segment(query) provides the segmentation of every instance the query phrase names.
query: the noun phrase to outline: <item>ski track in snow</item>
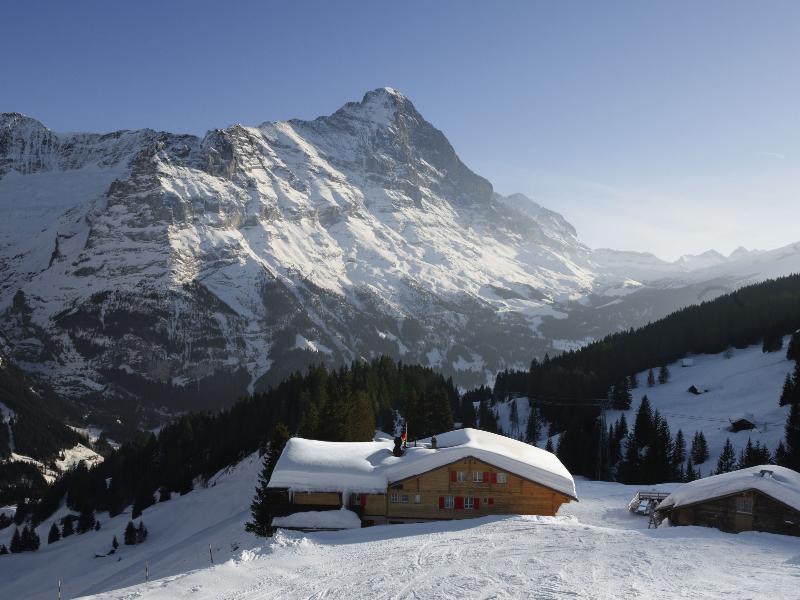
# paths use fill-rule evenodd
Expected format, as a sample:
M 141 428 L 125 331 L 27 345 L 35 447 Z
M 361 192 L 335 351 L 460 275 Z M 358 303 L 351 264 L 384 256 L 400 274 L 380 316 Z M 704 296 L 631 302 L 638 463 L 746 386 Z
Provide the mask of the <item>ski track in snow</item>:
M 639 487 L 578 479 L 579 502 L 563 505 L 557 517 L 499 516 L 460 521 L 385 526 L 339 532 L 307 533 L 280 531 L 271 540 L 262 540 L 242 531 L 261 462 L 255 455 L 214 478 L 208 487 L 145 509 L 143 518 L 151 533 L 147 541 L 134 547 L 122 546 L 113 557 L 93 558 L 96 552 L 107 552 L 112 534 L 120 538 L 129 514 L 109 519 L 101 513 L 102 529 L 46 545 L 49 520 L 38 528 L 43 543 L 40 552 L 0 557 L 0 598 L 48 599 L 55 597 L 58 578 L 63 579 L 64 598 L 89 596 L 97 600 L 171 600 L 179 598 L 241 600 L 345 598 L 349 599 L 564 598 L 745 598 L 796 599 L 800 578 L 800 539 L 761 533 L 728 534 L 700 527 L 675 527 L 647 530 L 647 518 L 631 515 L 625 506 Z M 209 567 L 208 546 L 212 545 L 216 566 Z M 149 563 L 150 581 L 144 584 L 145 560 Z M 653 486 L 661 490 L 674 490 L 675 484 Z M 4 544 L 13 527 L 0 532 Z
M 356 531 L 309 534 L 279 533 L 273 543 L 254 560 L 233 560 L 221 566 L 94 597 L 100 599 L 216 598 L 220 600 L 260 600 L 290 598 L 405 598 L 446 599 L 469 598 L 651 598 L 795 598 L 799 579 L 800 544 L 794 538 L 764 534 L 725 534 L 714 530 L 692 527 L 646 530 L 647 519 L 630 515 L 624 507 L 636 487 L 580 481 L 583 503 L 564 506 L 559 517 L 490 517 L 466 521 L 379 527 Z

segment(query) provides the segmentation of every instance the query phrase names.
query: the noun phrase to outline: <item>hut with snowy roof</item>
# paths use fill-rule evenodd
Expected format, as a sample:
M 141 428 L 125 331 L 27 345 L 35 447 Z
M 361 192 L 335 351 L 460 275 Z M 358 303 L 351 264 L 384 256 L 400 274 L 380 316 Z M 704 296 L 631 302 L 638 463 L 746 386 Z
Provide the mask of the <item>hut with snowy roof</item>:
M 800 473 L 787 468 L 774 465 L 762 465 L 709 477 L 684 484 L 662 501 L 656 510 L 658 516 L 668 518 L 673 525 L 694 525 L 714 527 L 729 532 L 738 532 L 752 530 L 791 535 L 800 535 Z
M 284 498 L 273 525 L 300 528 L 307 522 L 307 528 L 338 528 L 341 523 L 350 520 L 364 526 L 376 524 L 422 522 L 430 520 L 457 519 L 496 514 L 521 514 L 554 515 L 562 503 L 577 500 L 574 479 L 554 454 L 522 442 L 491 433 L 467 428 L 444 433 L 409 446 L 397 457 L 392 440 L 365 442 L 329 442 L 295 438 L 289 440 L 274 469 L 268 487 L 276 499 Z M 359 520 L 336 518 L 322 513 L 337 509 L 353 513 Z

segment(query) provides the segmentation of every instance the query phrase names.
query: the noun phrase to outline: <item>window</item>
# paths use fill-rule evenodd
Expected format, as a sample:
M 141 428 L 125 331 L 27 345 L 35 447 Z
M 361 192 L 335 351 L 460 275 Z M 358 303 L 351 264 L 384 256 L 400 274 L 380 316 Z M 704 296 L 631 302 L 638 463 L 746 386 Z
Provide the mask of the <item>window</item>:
M 749 514 L 753 514 L 753 505 L 752 496 L 748 495 L 745 495 L 736 497 L 736 510 L 738 513 Z
M 391 503 L 395 503 L 399 502 L 399 497 L 398 493 L 394 492 L 393 491 L 390 495 L 390 501 Z
M 454 507 L 454 497 L 452 496 L 445 496 L 444 499 L 444 508 L 447 509 L 453 509 Z
M 471 497 L 468 497 L 464 498 L 464 509 L 467 510 L 473 510 L 475 506 L 475 499 Z
M 409 503 L 409 496 L 404 494 L 404 495 L 401 496 L 401 503 Z
M 351 497 L 351 503 L 357 505 L 361 504 L 361 494 L 353 494 Z
M 497 475 L 497 483 L 500 484 L 506 484 L 507 482 L 507 474 L 505 473 L 498 472 Z
M 483 473 L 479 471 L 475 471 L 477 472 L 473 472 L 473 482 L 478 483 L 482 483 L 483 481 Z
M 462 483 L 467 481 L 467 473 L 464 471 L 458 471 L 457 474 L 457 481 Z
M 488 505 L 489 503 L 489 498 L 487 497 L 483 497 L 482 501 L 484 505 Z
M 420 504 L 422 500 L 421 497 L 422 496 L 418 494 L 414 496 L 414 503 L 416 504 Z

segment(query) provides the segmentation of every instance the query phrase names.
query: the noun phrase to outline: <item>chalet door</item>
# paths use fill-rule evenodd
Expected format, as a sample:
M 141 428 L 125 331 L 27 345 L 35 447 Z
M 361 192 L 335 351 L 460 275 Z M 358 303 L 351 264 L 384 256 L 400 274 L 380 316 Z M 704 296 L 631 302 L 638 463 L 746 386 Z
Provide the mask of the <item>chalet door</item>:
M 736 513 L 734 522 L 736 532 L 745 531 L 751 531 L 753 527 L 753 518 L 752 514 Z

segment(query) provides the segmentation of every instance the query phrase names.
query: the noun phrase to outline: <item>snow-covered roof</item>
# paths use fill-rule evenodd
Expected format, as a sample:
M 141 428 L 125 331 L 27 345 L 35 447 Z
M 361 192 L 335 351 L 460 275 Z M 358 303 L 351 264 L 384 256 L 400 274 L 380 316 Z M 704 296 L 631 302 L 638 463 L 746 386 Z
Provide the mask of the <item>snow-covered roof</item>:
M 800 511 L 800 473 L 787 468 L 774 465 L 760 465 L 709 477 L 684 484 L 662 501 L 657 510 L 671 509 L 749 490 L 757 490 L 795 509 Z
M 296 438 L 290 439 L 277 463 L 269 483 L 269 487 L 284 487 L 296 491 L 331 491 L 377 493 L 385 493 L 388 484 L 440 467 L 470 456 L 517 475 L 577 499 L 573 477 L 555 455 L 539 448 L 513 439 L 479 430 L 466 428 L 437 435 L 437 449 L 431 449 L 429 440 L 421 440 L 415 448 L 411 444 L 401 458 L 392 455 L 393 443 L 390 439 L 370 442 L 329 442 Z
M 276 527 L 294 528 L 301 529 L 353 529 L 361 527 L 361 520 L 356 513 L 345 509 L 340 510 L 320 511 L 308 511 L 295 513 L 284 517 L 274 517 L 271 524 Z

